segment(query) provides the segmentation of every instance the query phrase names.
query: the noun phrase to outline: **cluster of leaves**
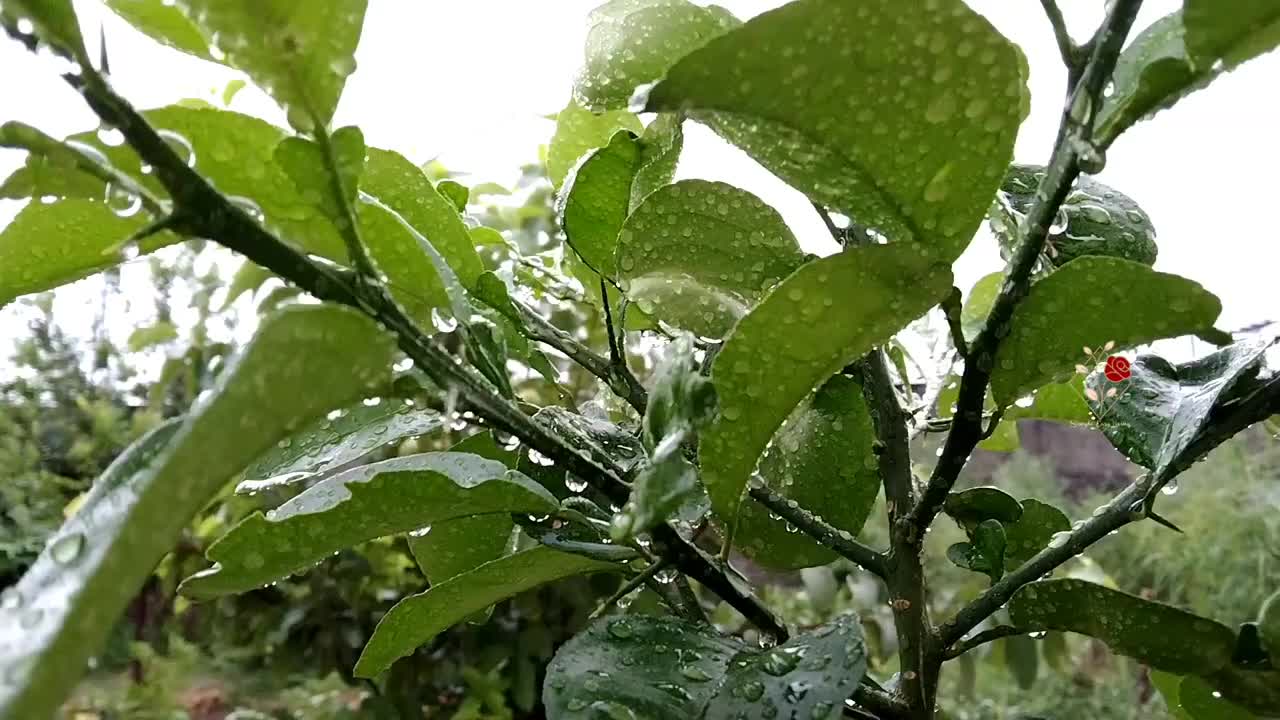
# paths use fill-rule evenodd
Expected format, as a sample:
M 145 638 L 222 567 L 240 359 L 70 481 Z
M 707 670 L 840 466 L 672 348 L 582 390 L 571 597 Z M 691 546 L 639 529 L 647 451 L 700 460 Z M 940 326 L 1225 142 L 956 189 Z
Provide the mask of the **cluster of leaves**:
M 1194 0 L 1119 53 L 1138 3 L 1117 0 L 1092 43 L 1065 53 L 1076 79 L 1055 156 L 1045 168 L 1010 167 L 1013 141 L 1029 106 L 1022 52 L 959 0 L 798 0 L 742 23 L 721 9 L 678 0 L 610 0 L 592 13 L 584 66 L 546 154 L 564 245 L 548 249 L 464 220 L 471 190 L 454 180 L 436 181 L 398 153 L 366 146 L 358 127 L 329 128 L 360 34 L 365 2 L 111 2 L 141 30 L 178 49 L 241 69 L 285 108 L 293 133 L 232 112 L 182 106 L 137 113 L 89 62 L 69 1 L 5 0 L 2 11 L 9 34 L 71 60 L 66 78 L 128 142 L 112 145 L 92 130 L 58 142 L 25 125 L 3 125 L 0 142 L 31 151 L 27 165 L 2 185 L 5 196 L 36 198 L 0 236 L 0 301 L 48 288 L 190 236 L 214 239 L 313 295 L 271 313 L 192 410 L 152 430 L 109 466 L 3 603 L 0 708 L 15 717 L 40 716 L 56 705 L 115 615 L 202 506 L 232 479 L 306 488 L 270 511 L 246 516 L 206 550 L 212 566 L 183 580 L 181 592 L 195 600 L 251 591 L 308 569 L 340 550 L 388 536 L 404 536 L 430 586 L 390 607 L 355 660 L 354 675 L 392 682 L 394 665 L 456 624 L 484 619 L 493 605 L 551 582 L 594 573 L 627 576 L 622 592 L 648 584 L 674 616 L 602 617 L 561 648 L 547 670 L 541 698 L 551 717 L 738 717 L 747 713 L 932 718 L 939 668 L 985 639 L 970 632 L 1007 605 L 1008 633 L 1081 632 L 1168 675 L 1163 684 L 1192 720 L 1222 712 L 1278 713 L 1276 601 L 1241 629 L 1073 577 L 1041 578 L 1111 530 L 1154 513 L 1157 491 L 1221 441 L 1280 407 L 1280 380 L 1265 364 L 1266 341 L 1236 343 L 1214 327 L 1221 303 L 1192 280 L 1155 271 L 1151 221 L 1126 197 L 1088 178 L 1119 131 L 1276 43 L 1280 4 Z M 1053 506 L 988 487 L 949 492 L 973 445 L 1018 416 L 1093 422 L 1149 473 L 1076 528 Z M 885 683 L 868 673 L 862 624 L 847 615 L 794 636 L 695 543 L 712 534 L 766 568 L 821 566 L 841 554 L 887 581 L 899 644 L 899 674 Z M 724 182 L 673 179 L 686 119 L 704 124 L 814 201 L 844 248 L 828 258 L 804 255 L 780 215 L 757 197 Z M 964 362 L 953 418 L 933 411 L 952 364 L 917 399 L 909 371 L 889 372 L 881 353 L 908 324 L 941 304 Z M 988 577 L 991 586 L 935 630 L 920 561 L 922 537 L 942 510 L 968 535 L 946 552 L 955 564 Z M 1114 397 L 1105 374 L 1071 380 L 1083 347 L 1128 348 L 1189 333 L 1228 346 L 1209 357 L 1179 366 L 1157 358 L 1134 362 L 1128 393 L 1103 415 L 1095 402 Z M 950 269 L 988 213 L 998 235 L 1012 236 L 1009 268 L 960 305 Z M 535 304 L 564 287 L 599 297 L 609 355 L 550 323 Z M 454 447 L 368 462 L 371 448 L 433 431 L 460 409 L 493 428 Z M 710 628 L 692 577 L 779 643 L 758 651 Z M 581 408 L 538 343 L 578 363 L 630 409 Z M 648 387 L 632 372 L 625 330 L 679 338 Z M 949 426 L 948 443 L 923 492 L 915 488 L 909 434 Z M 883 484 L 891 526 L 889 554 L 855 540 Z M 1089 310 L 1125 304 L 1125 314 Z

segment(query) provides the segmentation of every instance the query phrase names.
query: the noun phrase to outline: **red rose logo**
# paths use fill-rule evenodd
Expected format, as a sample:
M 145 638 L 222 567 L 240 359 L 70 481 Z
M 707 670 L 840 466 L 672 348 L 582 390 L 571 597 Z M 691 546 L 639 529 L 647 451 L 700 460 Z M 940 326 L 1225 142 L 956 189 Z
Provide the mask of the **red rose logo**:
M 1114 355 L 1107 358 L 1105 365 L 1104 374 L 1109 381 L 1117 383 L 1127 379 L 1131 376 L 1131 365 L 1129 360 L 1121 356 Z

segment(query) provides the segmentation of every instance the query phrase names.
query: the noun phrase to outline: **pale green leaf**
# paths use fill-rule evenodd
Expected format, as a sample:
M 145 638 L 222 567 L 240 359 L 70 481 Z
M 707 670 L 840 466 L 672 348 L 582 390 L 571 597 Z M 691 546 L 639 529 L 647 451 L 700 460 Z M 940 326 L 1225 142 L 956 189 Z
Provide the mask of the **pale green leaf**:
M 766 292 L 806 261 L 795 238 L 779 214 L 754 195 L 727 184 L 702 180 L 684 180 L 651 193 L 627 218 L 618 241 L 617 254 L 618 279 L 627 296 L 646 314 L 701 336 L 720 338 L 763 297 Z
M 1171 606 L 1151 601 L 1081 580 L 1066 578 L 1034 582 L 1020 589 L 1009 602 L 1010 617 L 1016 627 L 1027 630 L 1059 630 L 1080 633 L 1103 640 L 1116 653 L 1132 657 L 1154 668 L 1175 673 L 1207 674 L 1229 665 L 1236 635 L 1224 625 Z
M 434 586 L 423 593 L 404 598 L 382 618 L 359 658 L 354 671 L 358 677 L 374 677 L 389 668 L 396 660 L 409 654 L 441 632 L 495 603 L 556 580 L 586 573 L 621 570 L 622 566 L 538 546 L 486 563 Z
M 1033 499 L 1026 499 L 1021 502 L 1022 513 L 1015 522 L 1004 523 L 1006 543 L 1005 553 L 1006 569 L 1014 570 L 1047 547 L 1055 534 L 1070 531 L 1070 521 L 1062 511 L 1046 503 Z
M 280 142 L 274 152 L 275 162 L 282 167 L 293 182 L 300 196 L 328 218 L 339 229 L 347 225 L 348 220 L 337 200 L 333 175 L 320 144 L 298 137 L 289 137 Z M 366 149 L 362 132 L 356 126 L 341 128 L 334 132 L 329 140 L 347 206 L 354 204 L 365 162 Z
M 236 272 L 227 288 L 227 292 L 222 304 L 222 309 L 225 310 L 241 296 L 247 292 L 252 297 L 263 284 L 276 275 L 272 272 L 248 260 L 244 260 Z
M 561 186 L 571 170 L 581 158 L 595 148 L 605 147 L 618 130 L 628 130 L 638 135 L 644 130 L 637 115 L 624 111 L 609 111 L 596 115 L 572 101 L 557 116 L 555 132 L 548 147 L 546 161 L 548 176 L 555 187 Z
M 761 453 L 782 423 L 815 388 L 927 310 L 950 290 L 952 280 L 949 268 L 932 264 L 930 255 L 913 243 L 861 246 L 806 264 L 777 286 L 732 330 L 713 365 L 712 377 L 720 400 L 721 413 L 701 435 L 700 455 L 704 481 L 716 512 L 727 523 L 736 516 L 741 495 Z
M 127 345 L 131 352 L 138 352 L 158 345 L 162 345 L 178 338 L 178 332 L 176 326 L 170 322 L 158 322 L 154 324 L 138 328 L 133 331 L 128 338 Z
M 351 309 L 322 305 L 294 306 L 266 319 L 252 341 L 223 370 L 209 396 L 195 406 L 162 447 L 145 447 L 138 455 L 128 453 L 92 491 L 84 506 L 57 534 L 39 560 L 11 591 L 25 612 L 0 614 L 0 635 L 13 643 L 0 658 L 0 716 L 11 718 L 50 718 L 83 672 L 88 658 L 97 654 L 116 620 L 163 556 L 171 550 L 195 513 L 242 467 L 297 426 L 333 407 L 370 391 L 388 381 L 395 343 L 369 319 Z
M 972 342 L 985 326 L 986 319 L 999 293 L 1004 277 L 1002 271 L 989 274 L 978 280 L 970 290 L 962 307 L 960 316 L 962 331 L 967 341 Z
M 301 132 L 326 131 L 347 78 L 356 69 L 355 54 L 364 21 L 367 0 L 311 0 L 303 4 L 290 0 L 180 0 L 179 6 L 225 58 L 224 63 L 244 71 L 288 112 L 290 124 Z
M 651 193 L 672 182 L 683 146 L 682 116 L 672 113 L 664 113 L 658 115 L 645 129 L 639 140 L 640 152 L 639 166 L 632 187 L 630 207 L 634 209 Z
M 441 180 L 436 185 L 437 192 L 448 199 L 459 213 L 465 213 L 469 198 L 469 191 L 467 187 L 455 181 L 449 180 Z
M 159 0 L 106 0 L 107 6 L 136 29 L 165 45 L 205 60 L 215 60 L 209 51 L 210 42 L 201 31 L 175 4 Z M 224 97 L 224 105 L 230 102 Z
M 873 449 L 874 430 L 859 384 L 848 376 L 836 375 L 791 413 L 760 461 L 759 474 L 767 486 L 820 516 L 824 521 L 853 537 L 859 534 L 879 494 L 880 481 Z M 756 503 L 742 504 L 735 540 L 736 547 L 762 566 L 779 569 L 793 569 L 827 564 L 837 559 L 836 553 L 819 545 Z
M 615 252 L 620 231 L 629 211 L 633 182 L 640 163 L 640 147 L 634 134 L 629 131 L 618 131 L 606 147 L 594 150 L 572 169 L 566 178 L 557 201 L 557 211 L 569 245 L 592 271 L 609 278 L 615 275 Z
M 575 99 L 584 106 L 597 111 L 627 108 L 638 88 L 660 79 L 677 60 L 741 23 L 730 13 L 718 6 L 702 7 L 686 0 L 610 0 L 592 11 L 588 17 L 588 31 L 585 49 L 585 61 L 574 86 Z
M 69 52 L 81 63 L 89 63 L 78 19 L 71 0 L 6 0 L 0 7 L 0 16 L 27 20 L 31 22 L 37 35 L 41 41 L 55 45 Z
M 498 462 L 463 453 L 424 453 L 362 466 L 322 480 L 268 514 L 253 513 L 212 545 L 205 555 L 216 565 L 183 581 L 180 591 L 193 598 L 206 598 L 250 590 L 311 566 L 334 552 L 377 537 L 415 530 L 442 520 L 491 513 L 549 513 L 558 507 L 554 497 L 532 480 Z
M 1004 174 L 1028 102 L 1023 59 L 1018 49 L 960 0 L 890 0 L 850 3 L 840 0 L 806 0 L 763 13 L 680 59 L 648 96 L 648 111 L 681 111 L 706 124 L 819 204 L 838 210 L 894 240 L 916 240 L 938 253 L 940 259 L 956 258 L 970 240 Z
M 1006 337 L 998 351 L 991 384 L 994 399 L 1004 407 L 1043 384 L 1068 378 L 1078 364 L 1088 361 L 1083 347 L 1098 348 L 1111 341 L 1120 349 L 1170 337 L 1210 331 L 1222 308 L 1218 298 L 1196 283 L 1180 276 L 1157 272 L 1139 263 L 1115 258 L 1085 256 L 1072 261 L 1034 284 L 1026 298 L 1015 308 Z

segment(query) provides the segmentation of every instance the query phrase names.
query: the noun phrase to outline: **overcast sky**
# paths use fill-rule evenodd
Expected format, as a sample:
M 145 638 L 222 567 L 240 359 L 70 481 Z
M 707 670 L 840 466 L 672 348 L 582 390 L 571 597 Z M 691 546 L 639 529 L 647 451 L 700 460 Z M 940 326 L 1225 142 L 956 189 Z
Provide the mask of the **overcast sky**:
M 586 14 L 599 0 L 468 0 L 464 2 L 371 0 L 357 63 L 334 123 L 360 125 L 369 144 L 397 150 L 420 162 L 438 155 L 447 166 L 501 182 L 512 179 L 519 164 L 532 160 L 554 127 L 542 117 L 563 107 L 581 57 Z M 1132 196 L 1150 215 L 1157 229 L 1160 251 L 1156 268 L 1194 278 L 1222 298 L 1225 308 L 1219 325 L 1226 330 L 1280 317 L 1280 297 L 1274 277 L 1280 262 L 1277 225 L 1280 107 L 1280 52 L 1245 65 L 1148 122 L 1137 125 L 1113 145 L 1101 180 Z M 185 97 L 213 98 L 237 73 L 158 46 L 90 1 L 77 1 L 88 37 L 96 38 L 99 20 L 105 23 L 115 85 L 142 108 L 167 104 Z M 972 0 L 968 3 L 1024 49 L 1031 64 L 1032 113 L 1021 129 L 1015 154 L 1019 162 L 1046 162 L 1060 112 L 1064 73 L 1040 5 L 1029 0 Z M 83 102 L 38 61 L 6 38 L 0 44 L 0 121 L 19 119 L 59 136 L 97 126 Z M 731 147 L 690 122 L 679 176 L 729 180 L 759 195 L 783 212 L 808 250 L 829 252 L 830 242 L 806 200 Z M 981 235 L 957 265 L 957 281 L 964 289 L 980 276 L 1001 267 L 993 240 Z M 1061 3 L 1078 38 L 1084 38 L 1101 17 L 1102 1 L 1066 0 Z M 246 89 L 231 107 L 283 124 L 283 116 L 263 94 Z M 63 293 L 58 307 L 88 309 L 98 296 L 92 280 Z M 13 308 L 0 312 L 0 352 L 7 355 L 8 338 L 24 330 Z M 765 0 L 720 0 L 742 19 L 782 3 Z M 1148 0 L 1138 22 L 1139 29 L 1178 6 L 1177 0 Z M 22 153 L 0 150 L 0 177 L 21 164 Z M 7 222 L 21 205 L 0 200 L 0 226 Z M 69 320 L 90 320 L 91 313 L 73 313 Z

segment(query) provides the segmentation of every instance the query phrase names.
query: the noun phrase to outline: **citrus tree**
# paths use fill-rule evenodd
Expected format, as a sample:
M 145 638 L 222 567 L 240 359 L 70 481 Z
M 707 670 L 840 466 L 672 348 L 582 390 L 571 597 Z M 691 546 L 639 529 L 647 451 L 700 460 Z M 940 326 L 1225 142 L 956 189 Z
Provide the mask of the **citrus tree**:
M 1192 280 L 1152 270 L 1156 249 L 1150 218 L 1125 195 L 1096 181 L 1111 143 L 1139 121 L 1280 42 L 1280 3 L 1270 0 L 1192 0 L 1127 43 L 1140 1 L 1113 0 L 1093 37 L 1076 45 L 1051 0 L 1045 2 L 1070 78 L 1057 139 L 1043 167 L 1010 165 L 1014 138 L 1029 106 L 1023 54 L 960 0 L 798 0 L 743 22 L 722 9 L 678 0 L 611 0 L 592 13 L 584 63 L 545 157 L 558 208 L 529 244 L 462 218 L 472 190 L 453 180 L 437 180 L 394 151 L 367 147 L 358 127 L 330 127 L 361 31 L 364 1 L 107 0 L 119 14 L 166 46 L 242 70 L 286 109 L 290 130 L 227 111 L 189 104 L 140 112 L 112 89 L 109 73 L 88 55 L 70 0 L 4 0 L 0 12 L 8 35 L 61 63 L 62 79 L 82 95 L 103 125 L 61 141 L 14 122 L 0 128 L 0 143 L 31 153 L 2 195 L 33 200 L 0 235 L 0 302 L 68 282 L 169 244 L 204 238 L 226 247 L 300 292 L 269 315 L 188 412 L 151 430 L 107 469 L 22 579 L 2 595 L 0 705 L 6 719 L 51 715 L 132 595 L 196 513 L 231 480 L 306 488 L 276 509 L 247 516 L 206 551 L 212 566 L 185 579 L 180 591 L 196 600 L 249 591 L 308 569 L 343 547 L 403 533 L 431 586 L 387 611 L 353 667 L 373 679 L 454 624 L 483 620 L 491 605 L 549 582 L 592 573 L 619 576 L 618 591 L 546 667 L 541 699 L 550 718 L 931 718 L 947 712 L 938 681 L 950 664 L 990 640 L 1084 633 L 1152 668 L 1171 709 L 1191 719 L 1280 715 L 1280 601 L 1267 602 L 1257 621 L 1238 628 L 1054 571 L 1105 536 L 1135 522 L 1158 521 L 1160 491 L 1224 440 L 1280 411 L 1280 376 L 1265 365 L 1270 342 L 1217 330 L 1220 301 Z M 976 446 L 1009 446 L 1020 417 L 1094 425 L 1146 473 L 1076 524 L 1050 504 L 988 487 L 953 489 Z M 847 613 L 814 627 L 788 628 L 727 561 L 743 555 L 762 568 L 799 569 L 846 559 L 885 585 L 897 658 L 870 671 L 862 623 Z M 804 253 L 775 209 L 730 183 L 673 179 L 685 121 L 702 123 L 810 198 L 842 250 L 821 259 Z M 968 535 L 945 554 L 985 586 L 942 617 L 922 559 L 926 534 L 944 513 Z M 1007 266 L 963 295 L 950 270 L 986 217 L 1005 250 Z M 457 447 L 362 464 L 370 449 L 431 431 L 441 417 L 483 428 Z M 950 337 L 938 361 L 910 369 L 900 338 L 910 323 L 927 314 L 945 318 Z M 1184 365 L 1122 351 L 1185 334 L 1221 347 Z M 562 291 L 591 304 L 604 332 L 571 333 L 552 323 Z M 857 538 L 881 491 L 889 525 L 887 548 Z M 570 362 L 601 381 L 589 407 L 561 385 Z M 623 613 L 621 600 L 646 585 L 666 608 Z M 914 438 L 946 434 L 934 463 L 912 458 Z M 751 629 L 728 634 L 707 609 L 729 608 Z M 568 250 L 541 254 L 552 233 Z

